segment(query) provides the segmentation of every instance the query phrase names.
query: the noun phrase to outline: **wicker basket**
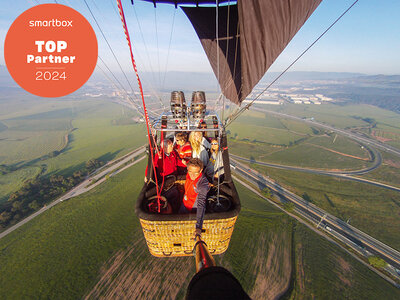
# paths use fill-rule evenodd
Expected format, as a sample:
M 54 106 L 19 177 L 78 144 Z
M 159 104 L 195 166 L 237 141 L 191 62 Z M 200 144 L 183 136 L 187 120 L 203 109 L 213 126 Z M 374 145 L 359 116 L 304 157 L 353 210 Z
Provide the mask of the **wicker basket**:
M 196 213 L 178 214 L 151 213 L 146 205 L 148 201 L 155 193 L 154 177 L 151 157 L 149 154 L 148 161 L 148 168 L 147 179 L 138 197 L 135 211 L 140 221 L 143 231 L 150 253 L 157 257 L 166 257 L 191 256 L 195 243 L 194 236 L 196 221 Z M 227 250 L 241 206 L 239 197 L 231 177 L 228 149 L 227 148 L 226 136 L 224 133 L 221 138 L 221 148 L 224 150 L 222 154 L 224 165 L 224 181 L 220 183 L 219 190 L 221 197 L 223 196 L 231 201 L 231 206 L 227 211 L 221 212 L 216 212 L 211 209 L 205 213 L 204 217 L 202 233 L 202 240 L 206 243 L 211 254 L 222 254 Z M 184 179 L 175 180 L 175 184 L 178 189 L 184 189 Z
M 193 248 L 195 243 L 194 238 L 194 233 L 196 220 L 184 221 L 152 221 L 140 219 L 141 224 L 148 247 L 151 254 L 157 257 L 189 256 L 193 256 Z M 204 220 L 202 238 L 206 243 L 211 254 L 222 254 L 228 247 L 237 217 L 236 216 L 231 218 L 211 220 Z

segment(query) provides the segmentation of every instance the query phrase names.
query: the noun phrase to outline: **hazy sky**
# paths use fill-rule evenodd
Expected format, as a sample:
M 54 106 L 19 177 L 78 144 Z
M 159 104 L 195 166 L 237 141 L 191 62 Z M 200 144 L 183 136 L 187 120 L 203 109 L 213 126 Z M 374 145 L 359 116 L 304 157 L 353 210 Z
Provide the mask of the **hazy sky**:
M 369 74 L 400 74 L 400 0 L 360 0 L 347 15 L 293 67 L 291 71 L 318 71 L 357 72 Z M 190 71 L 211 72 L 211 68 L 193 28 L 181 10 L 169 5 L 158 5 L 156 9 L 149 3 L 136 0 L 133 8 L 130 0 L 122 0 L 138 65 L 140 71 L 171 71 Z M 282 71 L 306 48 L 348 7 L 355 1 L 352 0 L 323 0 L 321 4 L 272 66 L 269 71 Z M 125 70 L 131 71 L 129 52 L 119 17 L 117 13 L 115 0 L 86 0 Z M 8 29 L 16 17 L 25 10 L 39 3 L 54 3 L 54 1 L 36 0 L 28 0 L 6 1 L 2 0 L 3 4 L 0 8 L 0 33 L 1 49 L 0 64 L 4 66 L 4 39 Z M 95 29 L 99 44 L 99 55 L 113 71 L 119 69 L 83 0 L 59 0 L 56 2 L 73 7 L 85 16 Z M 169 57 L 168 52 L 172 23 L 174 23 Z

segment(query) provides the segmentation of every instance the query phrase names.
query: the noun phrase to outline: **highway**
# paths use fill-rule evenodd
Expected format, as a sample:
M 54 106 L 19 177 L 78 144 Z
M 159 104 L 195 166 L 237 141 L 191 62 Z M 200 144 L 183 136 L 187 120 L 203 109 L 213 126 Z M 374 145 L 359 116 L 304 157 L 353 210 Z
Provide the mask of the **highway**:
M 92 189 L 106 180 L 106 175 L 112 176 L 137 163 L 145 158 L 147 156 L 144 156 L 127 165 L 122 168 L 120 168 L 122 165 L 127 163 L 135 157 L 145 152 L 145 146 L 143 146 L 134 150 L 123 157 L 110 162 L 104 166 L 100 168 L 96 174 L 92 176 L 88 176 L 85 180 L 62 196 L 49 204 L 43 207 L 39 210 L 25 218 L 16 224 L 4 231 L 0 233 L 0 239 L 4 237 L 18 228 L 30 221 L 34 218 L 48 210 L 61 202 L 70 198 L 75 197 Z M 96 182 L 92 184 L 93 180 Z
M 367 137 L 343 129 L 339 129 L 332 126 L 317 122 L 313 120 L 305 119 L 298 117 L 290 115 L 269 110 L 257 107 L 253 107 L 254 110 L 271 114 L 281 117 L 292 119 L 298 121 L 304 122 L 310 125 L 324 128 L 341 134 L 355 140 L 380 149 L 393 154 L 400 157 L 400 150 L 396 148 Z
M 230 157 L 239 160 L 244 161 L 255 164 L 276 168 L 294 171 L 304 172 L 313 174 L 324 175 L 334 177 L 336 177 L 368 184 L 400 192 L 400 188 L 379 182 L 374 181 L 362 178 L 351 176 L 352 175 L 359 175 L 364 174 L 370 171 L 376 169 L 380 165 L 381 161 L 381 155 L 376 155 L 377 159 L 375 160 L 379 163 L 376 163 L 372 166 L 366 169 L 359 170 L 353 171 L 327 171 L 297 167 L 281 165 L 257 161 L 250 159 L 244 158 L 238 155 L 230 154 Z
M 230 159 L 232 167 L 238 174 L 256 184 L 261 188 L 267 187 L 280 197 L 282 202 L 288 201 L 294 203 L 296 212 L 317 225 L 319 225 L 326 229 L 328 233 L 334 234 L 335 237 L 341 236 L 339 239 L 351 248 L 358 248 L 359 252 L 364 249 L 381 257 L 387 262 L 398 269 L 400 269 L 400 252 L 392 248 L 372 237 L 332 215 L 285 189 L 267 177 L 241 163 L 234 159 Z

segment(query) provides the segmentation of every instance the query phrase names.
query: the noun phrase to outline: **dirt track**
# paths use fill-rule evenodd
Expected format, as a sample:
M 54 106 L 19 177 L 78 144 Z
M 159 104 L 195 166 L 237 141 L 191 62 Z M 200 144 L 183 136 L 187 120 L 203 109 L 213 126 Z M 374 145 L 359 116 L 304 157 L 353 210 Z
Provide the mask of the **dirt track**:
M 192 257 L 184 258 L 154 258 L 149 254 L 143 236 L 127 249 L 118 251 L 103 267 L 100 271 L 100 278 L 98 282 L 85 298 L 86 299 L 176 299 L 179 293 L 185 291 L 190 279 L 194 273 L 194 265 Z

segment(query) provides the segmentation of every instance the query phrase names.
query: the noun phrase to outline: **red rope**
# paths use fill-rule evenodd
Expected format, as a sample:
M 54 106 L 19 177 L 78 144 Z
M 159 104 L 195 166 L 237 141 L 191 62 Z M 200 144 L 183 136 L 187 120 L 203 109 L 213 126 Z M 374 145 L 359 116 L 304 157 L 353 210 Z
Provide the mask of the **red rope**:
M 153 148 L 151 143 L 150 132 L 150 123 L 147 110 L 145 103 L 143 90 L 140 78 L 137 69 L 135 60 L 133 54 L 130 38 L 121 2 L 121 0 L 117 0 L 117 4 L 119 11 L 120 16 L 123 24 L 125 34 L 129 47 L 130 51 L 131 59 L 136 76 L 139 88 L 141 95 L 144 112 L 147 129 L 150 151 L 156 185 L 157 196 L 158 204 L 158 212 L 160 212 L 160 195 L 161 191 L 158 187 L 158 183 L 154 161 Z

